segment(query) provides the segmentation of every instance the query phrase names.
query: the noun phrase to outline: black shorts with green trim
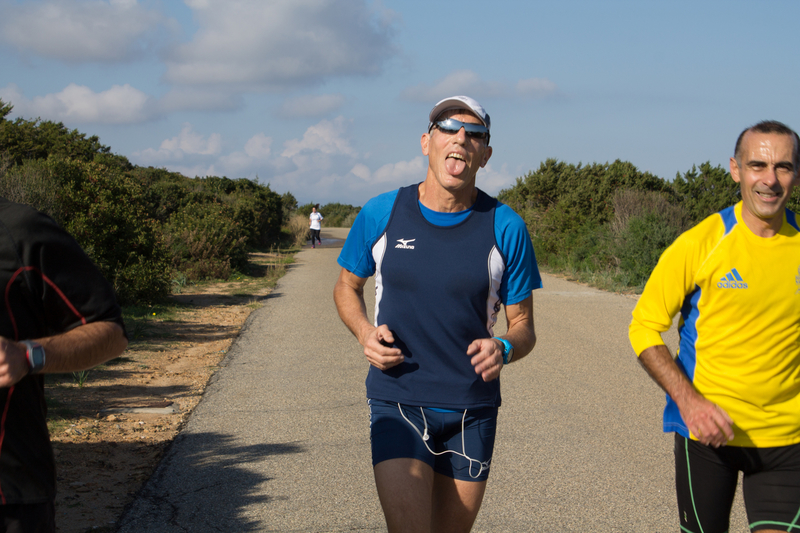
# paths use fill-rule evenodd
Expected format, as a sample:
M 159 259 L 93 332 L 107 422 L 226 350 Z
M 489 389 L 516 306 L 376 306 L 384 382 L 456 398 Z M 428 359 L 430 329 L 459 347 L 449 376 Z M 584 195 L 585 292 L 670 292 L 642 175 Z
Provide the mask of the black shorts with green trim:
M 743 492 L 749 525 L 752 531 L 771 529 L 800 533 L 800 444 L 780 447 L 761 448 L 728 446 L 714 448 L 675 434 L 675 453 L 676 483 L 681 531 L 689 533 L 724 533 L 728 531 L 730 514 L 738 480 L 738 473 L 743 471 Z

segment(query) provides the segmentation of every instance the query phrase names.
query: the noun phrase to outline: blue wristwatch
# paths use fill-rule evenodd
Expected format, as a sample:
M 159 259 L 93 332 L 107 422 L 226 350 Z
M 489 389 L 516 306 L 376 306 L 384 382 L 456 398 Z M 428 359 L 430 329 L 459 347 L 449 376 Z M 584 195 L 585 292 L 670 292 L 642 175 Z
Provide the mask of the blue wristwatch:
M 39 343 L 32 341 L 25 340 L 20 342 L 26 346 L 26 355 L 28 362 L 31 375 L 41 372 L 45 364 L 45 350 Z
M 502 338 L 496 337 L 492 338 L 499 340 L 503 345 L 503 351 L 502 355 L 503 359 L 503 363 L 506 364 L 510 363 L 513 357 L 514 352 L 514 348 L 509 341 Z

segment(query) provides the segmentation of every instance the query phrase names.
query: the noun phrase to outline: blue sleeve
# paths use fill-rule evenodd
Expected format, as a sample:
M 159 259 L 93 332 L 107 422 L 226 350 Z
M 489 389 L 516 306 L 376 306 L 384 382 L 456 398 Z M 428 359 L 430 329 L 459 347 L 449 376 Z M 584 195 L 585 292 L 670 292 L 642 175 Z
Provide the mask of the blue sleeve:
M 500 297 L 505 305 L 519 303 L 531 295 L 531 291 L 542 287 L 542 281 L 529 233 L 523 219 L 507 205 L 498 202 L 495 217 L 495 233 L 496 239 L 506 260 L 506 267 L 500 288 Z
M 338 258 L 339 265 L 361 278 L 367 278 L 375 274 L 376 266 L 371 251 L 375 243 L 384 231 L 389 220 L 398 191 L 396 190 L 378 196 L 370 200 L 362 209 L 357 216 L 350 230 L 342 250 Z

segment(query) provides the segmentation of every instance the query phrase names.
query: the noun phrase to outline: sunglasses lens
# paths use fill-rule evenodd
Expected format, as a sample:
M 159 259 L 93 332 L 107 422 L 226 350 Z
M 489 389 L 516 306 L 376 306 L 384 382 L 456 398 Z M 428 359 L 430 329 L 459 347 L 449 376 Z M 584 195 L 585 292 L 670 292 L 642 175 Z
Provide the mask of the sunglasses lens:
M 484 126 L 479 124 L 465 123 L 450 118 L 445 120 L 437 122 L 436 125 L 441 131 L 451 134 L 456 134 L 462 127 L 465 129 L 465 133 L 470 137 L 478 139 L 485 139 L 488 134 L 488 129 Z
M 461 127 L 461 123 L 451 120 L 447 120 L 445 121 L 439 122 L 436 124 L 439 129 L 444 132 L 449 134 L 453 134 L 458 133 Z

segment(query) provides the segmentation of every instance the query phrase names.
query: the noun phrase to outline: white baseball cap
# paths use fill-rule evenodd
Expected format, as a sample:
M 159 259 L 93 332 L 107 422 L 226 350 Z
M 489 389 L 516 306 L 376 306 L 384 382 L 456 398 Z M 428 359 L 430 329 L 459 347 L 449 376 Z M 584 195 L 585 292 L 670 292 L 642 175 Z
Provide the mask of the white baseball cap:
M 486 128 L 490 130 L 491 124 L 490 117 L 483 107 L 475 100 L 467 96 L 453 96 L 440 101 L 434 106 L 429 115 L 429 132 L 435 119 L 445 111 L 452 109 L 468 109 L 478 117 L 483 123 Z

